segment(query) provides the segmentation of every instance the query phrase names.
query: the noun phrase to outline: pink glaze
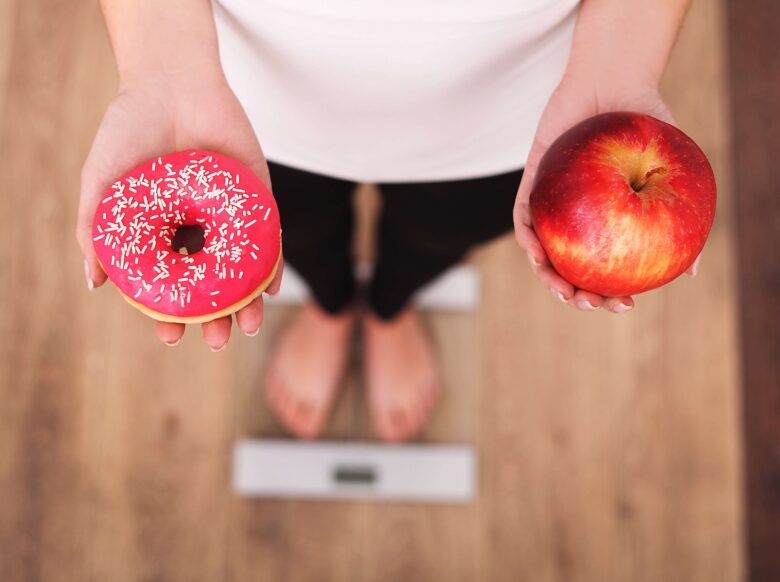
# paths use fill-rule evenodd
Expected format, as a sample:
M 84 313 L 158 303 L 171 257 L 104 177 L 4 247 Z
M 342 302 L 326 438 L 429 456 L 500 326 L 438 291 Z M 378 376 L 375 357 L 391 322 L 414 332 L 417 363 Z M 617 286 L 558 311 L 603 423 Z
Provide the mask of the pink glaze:
M 187 150 L 165 155 L 142 164 L 114 182 L 107 190 L 96 210 L 92 230 L 95 251 L 109 278 L 125 295 L 154 311 L 179 317 L 195 317 L 217 312 L 237 303 L 259 287 L 271 274 L 279 256 L 281 231 L 278 210 L 273 196 L 254 173 L 236 160 L 214 152 Z M 204 228 L 205 244 L 202 250 L 190 255 L 181 254 L 171 247 L 174 231 L 183 224 L 199 224 Z

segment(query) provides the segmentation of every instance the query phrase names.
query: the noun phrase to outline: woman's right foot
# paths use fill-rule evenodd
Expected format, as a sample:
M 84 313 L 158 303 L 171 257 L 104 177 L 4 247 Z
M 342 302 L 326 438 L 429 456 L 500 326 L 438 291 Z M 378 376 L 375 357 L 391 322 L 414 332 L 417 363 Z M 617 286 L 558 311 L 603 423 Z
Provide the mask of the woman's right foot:
M 324 429 L 341 385 L 346 364 L 355 317 L 352 311 L 334 316 L 325 312 L 310 301 L 303 306 L 291 324 L 284 330 L 273 354 L 266 376 L 266 392 L 269 403 L 279 420 L 288 431 L 301 438 L 316 438 Z

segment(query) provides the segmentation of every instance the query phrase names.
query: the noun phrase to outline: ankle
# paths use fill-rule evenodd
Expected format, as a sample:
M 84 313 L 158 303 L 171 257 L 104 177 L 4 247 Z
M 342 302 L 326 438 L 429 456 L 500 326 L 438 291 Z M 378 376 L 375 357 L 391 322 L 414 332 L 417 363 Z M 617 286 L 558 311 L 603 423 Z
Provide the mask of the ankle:
M 363 315 L 362 320 L 365 324 L 375 328 L 387 329 L 391 329 L 416 320 L 419 318 L 419 310 L 415 307 L 409 306 L 396 313 L 390 318 L 380 316 L 372 310 L 366 309 Z
M 353 322 L 355 318 L 355 310 L 354 306 L 350 305 L 346 307 L 336 314 L 326 310 L 314 301 L 307 301 L 303 306 L 301 311 L 312 315 L 318 320 L 327 324 L 341 324 Z

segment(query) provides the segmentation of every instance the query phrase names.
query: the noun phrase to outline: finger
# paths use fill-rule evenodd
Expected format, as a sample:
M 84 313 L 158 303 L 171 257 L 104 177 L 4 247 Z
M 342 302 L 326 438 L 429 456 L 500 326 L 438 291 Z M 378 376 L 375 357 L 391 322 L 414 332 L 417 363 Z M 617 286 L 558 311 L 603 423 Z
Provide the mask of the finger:
M 701 256 L 701 252 L 696 258 L 693 263 L 685 272 L 692 277 L 696 276 L 698 272 L 701 260 L 702 254 Z
M 185 325 L 180 323 L 166 322 L 157 321 L 155 326 L 157 335 L 160 340 L 167 345 L 172 347 L 179 344 L 185 332 Z
M 515 228 L 515 237 L 518 244 L 527 254 L 533 266 L 538 266 L 549 263 L 547 256 L 534 230 L 530 227 L 522 223 L 518 223 Z
M 550 145 L 539 138 L 538 131 L 531 149 L 523 173 L 516 198 L 513 213 L 515 236 L 520 247 L 526 250 L 532 263 L 536 262 L 542 264 L 546 262 L 546 254 L 533 228 L 530 206 L 530 197 L 538 166 L 541 159 Z
M 537 134 L 529 153 L 518 190 L 517 201 L 527 205 L 535 179 L 536 171 L 540 161 L 547 149 L 549 144 L 541 140 Z M 530 226 L 530 221 L 525 223 Z
M 573 300 L 571 304 L 578 309 L 584 311 L 594 311 L 600 308 L 604 302 L 604 298 L 596 294 L 581 289 L 577 289 L 574 294 Z
M 98 260 L 95 253 L 92 238 L 92 226 L 95 210 L 99 202 L 100 196 L 107 185 L 88 164 L 84 165 L 81 178 L 81 189 L 76 228 L 76 237 L 84 258 L 84 271 L 87 287 L 91 290 L 100 286 L 106 281 L 107 277 Z
M 550 265 L 542 265 L 536 269 L 536 275 L 555 297 L 563 303 L 567 303 L 574 297 L 575 291 L 574 286 L 561 277 Z
M 230 336 L 232 321 L 231 316 L 227 316 L 211 321 L 202 324 L 202 333 L 204 341 L 212 351 L 217 352 L 221 351 L 226 346 Z
M 263 318 L 263 301 L 262 296 L 259 296 L 243 308 L 236 313 L 236 319 L 239 329 L 249 336 L 255 336 L 259 331 Z
M 629 311 L 634 308 L 634 303 L 632 297 L 610 297 L 604 299 L 604 308 L 614 313 L 624 313 Z
M 279 291 L 281 287 L 282 280 L 284 268 L 284 260 L 281 256 L 279 265 L 277 271 L 273 280 L 265 291 L 270 295 L 276 295 Z

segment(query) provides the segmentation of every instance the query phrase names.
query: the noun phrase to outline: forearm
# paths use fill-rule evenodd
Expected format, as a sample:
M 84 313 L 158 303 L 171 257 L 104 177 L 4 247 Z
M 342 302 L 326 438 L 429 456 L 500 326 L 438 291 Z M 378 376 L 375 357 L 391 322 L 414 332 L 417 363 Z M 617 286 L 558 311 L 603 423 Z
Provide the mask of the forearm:
M 120 76 L 120 83 L 125 84 L 140 78 L 163 75 L 175 77 L 190 74 L 195 71 L 202 75 L 221 74 L 216 32 L 210 0 L 101 0 L 101 4 L 114 51 Z
M 640 83 L 656 87 L 659 83 L 689 4 L 691 0 L 583 0 L 577 20 L 567 74 L 590 77 L 600 80 L 608 80 L 624 83 Z

